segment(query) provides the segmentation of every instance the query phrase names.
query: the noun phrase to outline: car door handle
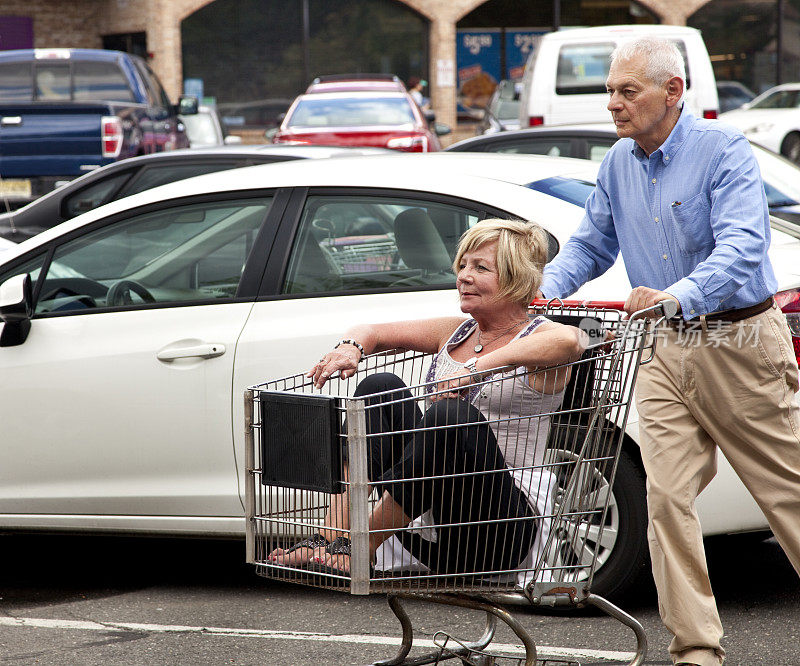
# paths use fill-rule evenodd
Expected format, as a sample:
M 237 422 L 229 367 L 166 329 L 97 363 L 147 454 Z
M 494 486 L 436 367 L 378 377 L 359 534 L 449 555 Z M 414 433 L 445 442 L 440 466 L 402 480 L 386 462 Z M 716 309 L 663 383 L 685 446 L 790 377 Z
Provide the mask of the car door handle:
M 22 116 L 3 116 L 0 122 L 3 126 L 20 125 L 22 124 Z
M 177 359 L 186 358 L 211 358 L 223 355 L 226 350 L 225 346 L 219 343 L 210 343 L 178 348 L 170 348 L 162 350 L 157 353 L 158 360 L 163 361 L 170 362 Z

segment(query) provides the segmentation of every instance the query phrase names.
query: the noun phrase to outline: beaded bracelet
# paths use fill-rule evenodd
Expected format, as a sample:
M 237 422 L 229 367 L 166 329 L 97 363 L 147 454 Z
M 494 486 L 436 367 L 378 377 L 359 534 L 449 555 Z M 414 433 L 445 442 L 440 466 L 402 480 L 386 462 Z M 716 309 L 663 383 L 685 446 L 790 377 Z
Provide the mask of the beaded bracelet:
M 342 339 L 335 345 L 334 349 L 335 349 L 344 344 L 349 344 L 355 346 L 360 352 L 361 356 L 359 360 L 359 364 L 365 356 L 365 351 L 362 345 L 353 339 Z

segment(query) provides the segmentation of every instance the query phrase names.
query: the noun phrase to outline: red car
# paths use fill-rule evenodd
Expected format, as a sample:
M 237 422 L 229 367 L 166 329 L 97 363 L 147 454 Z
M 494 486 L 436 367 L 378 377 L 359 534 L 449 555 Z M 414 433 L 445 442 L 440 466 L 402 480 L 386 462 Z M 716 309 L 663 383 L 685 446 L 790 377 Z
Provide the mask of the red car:
M 397 77 L 376 75 L 368 78 L 329 76 L 315 79 L 304 94 L 297 97 L 288 110 L 280 127 L 273 137 L 273 143 L 383 147 L 408 152 L 426 152 L 442 150 L 437 136 L 451 132 L 450 128 L 434 121 L 433 115 L 423 113 Z M 433 123 L 433 130 L 428 126 Z

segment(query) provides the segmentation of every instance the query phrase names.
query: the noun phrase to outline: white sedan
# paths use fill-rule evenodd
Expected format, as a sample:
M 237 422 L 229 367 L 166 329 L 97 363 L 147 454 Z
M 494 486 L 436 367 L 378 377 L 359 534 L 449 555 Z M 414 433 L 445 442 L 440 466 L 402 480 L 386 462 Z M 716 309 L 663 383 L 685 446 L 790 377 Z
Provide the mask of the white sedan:
M 0 254 L 0 353 L 2 446 L 0 450 L 0 528 L 176 534 L 243 535 L 244 442 L 243 393 L 247 386 L 309 368 L 352 323 L 459 314 L 453 276 L 440 254 L 395 242 L 394 222 L 410 209 L 423 210 L 440 240 L 451 253 L 464 230 L 487 216 L 536 220 L 548 230 L 553 255 L 581 220 L 582 208 L 564 200 L 593 179 L 597 166 L 587 161 L 550 158 L 443 154 L 337 158 L 251 167 L 179 181 L 111 203 L 62 224 Z M 610 597 L 632 585 L 647 558 L 644 478 L 636 444 L 638 428 L 633 414 L 613 494 L 610 523 L 596 547 L 601 564 L 593 590 Z M 764 517 L 726 464 L 698 504 L 707 534 L 766 529 Z M 800 278 L 795 269 L 800 241 L 775 231 L 771 253 L 780 281 L 782 303 L 797 303 Z M 622 301 L 630 288 L 620 261 L 606 275 L 582 287 L 578 298 Z M 24 293 L 26 273 L 32 289 Z
M 720 119 L 741 129 L 747 138 L 785 156 L 800 165 L 800 83 L 790 83 L 775 86 L 739 108 L 720 115 Z

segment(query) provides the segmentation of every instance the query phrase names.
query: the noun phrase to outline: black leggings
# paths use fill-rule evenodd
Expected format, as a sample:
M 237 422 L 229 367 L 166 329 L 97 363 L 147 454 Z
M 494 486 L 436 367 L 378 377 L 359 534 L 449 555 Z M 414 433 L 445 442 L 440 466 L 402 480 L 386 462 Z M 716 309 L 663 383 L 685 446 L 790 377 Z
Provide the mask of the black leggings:
M 515 569 L 531 548 L 536 532 L 534 513 L 509 472 L 491 427 L 477 408 L 464 400 L 446 399 L 435 402 L 423 415 L 402 380 L 391 373 L 380 373 L 365 378 L 354 392 L 357 397 L 381 394 L 365 400 L 369 458 L 368 471 L 370 480 L 380 493 L 387 491 L 408 517 L 415 518 L 431 509 L 436 526 L 454 524 L 449 527 L 437 527 L 438 539 L 435 543 L 404 531 L 397 533 L 404 546 L 433 571 L 441 573 L 461 573 Z M 477 521 L 498 521 L 485 524 L 468 525 Z

